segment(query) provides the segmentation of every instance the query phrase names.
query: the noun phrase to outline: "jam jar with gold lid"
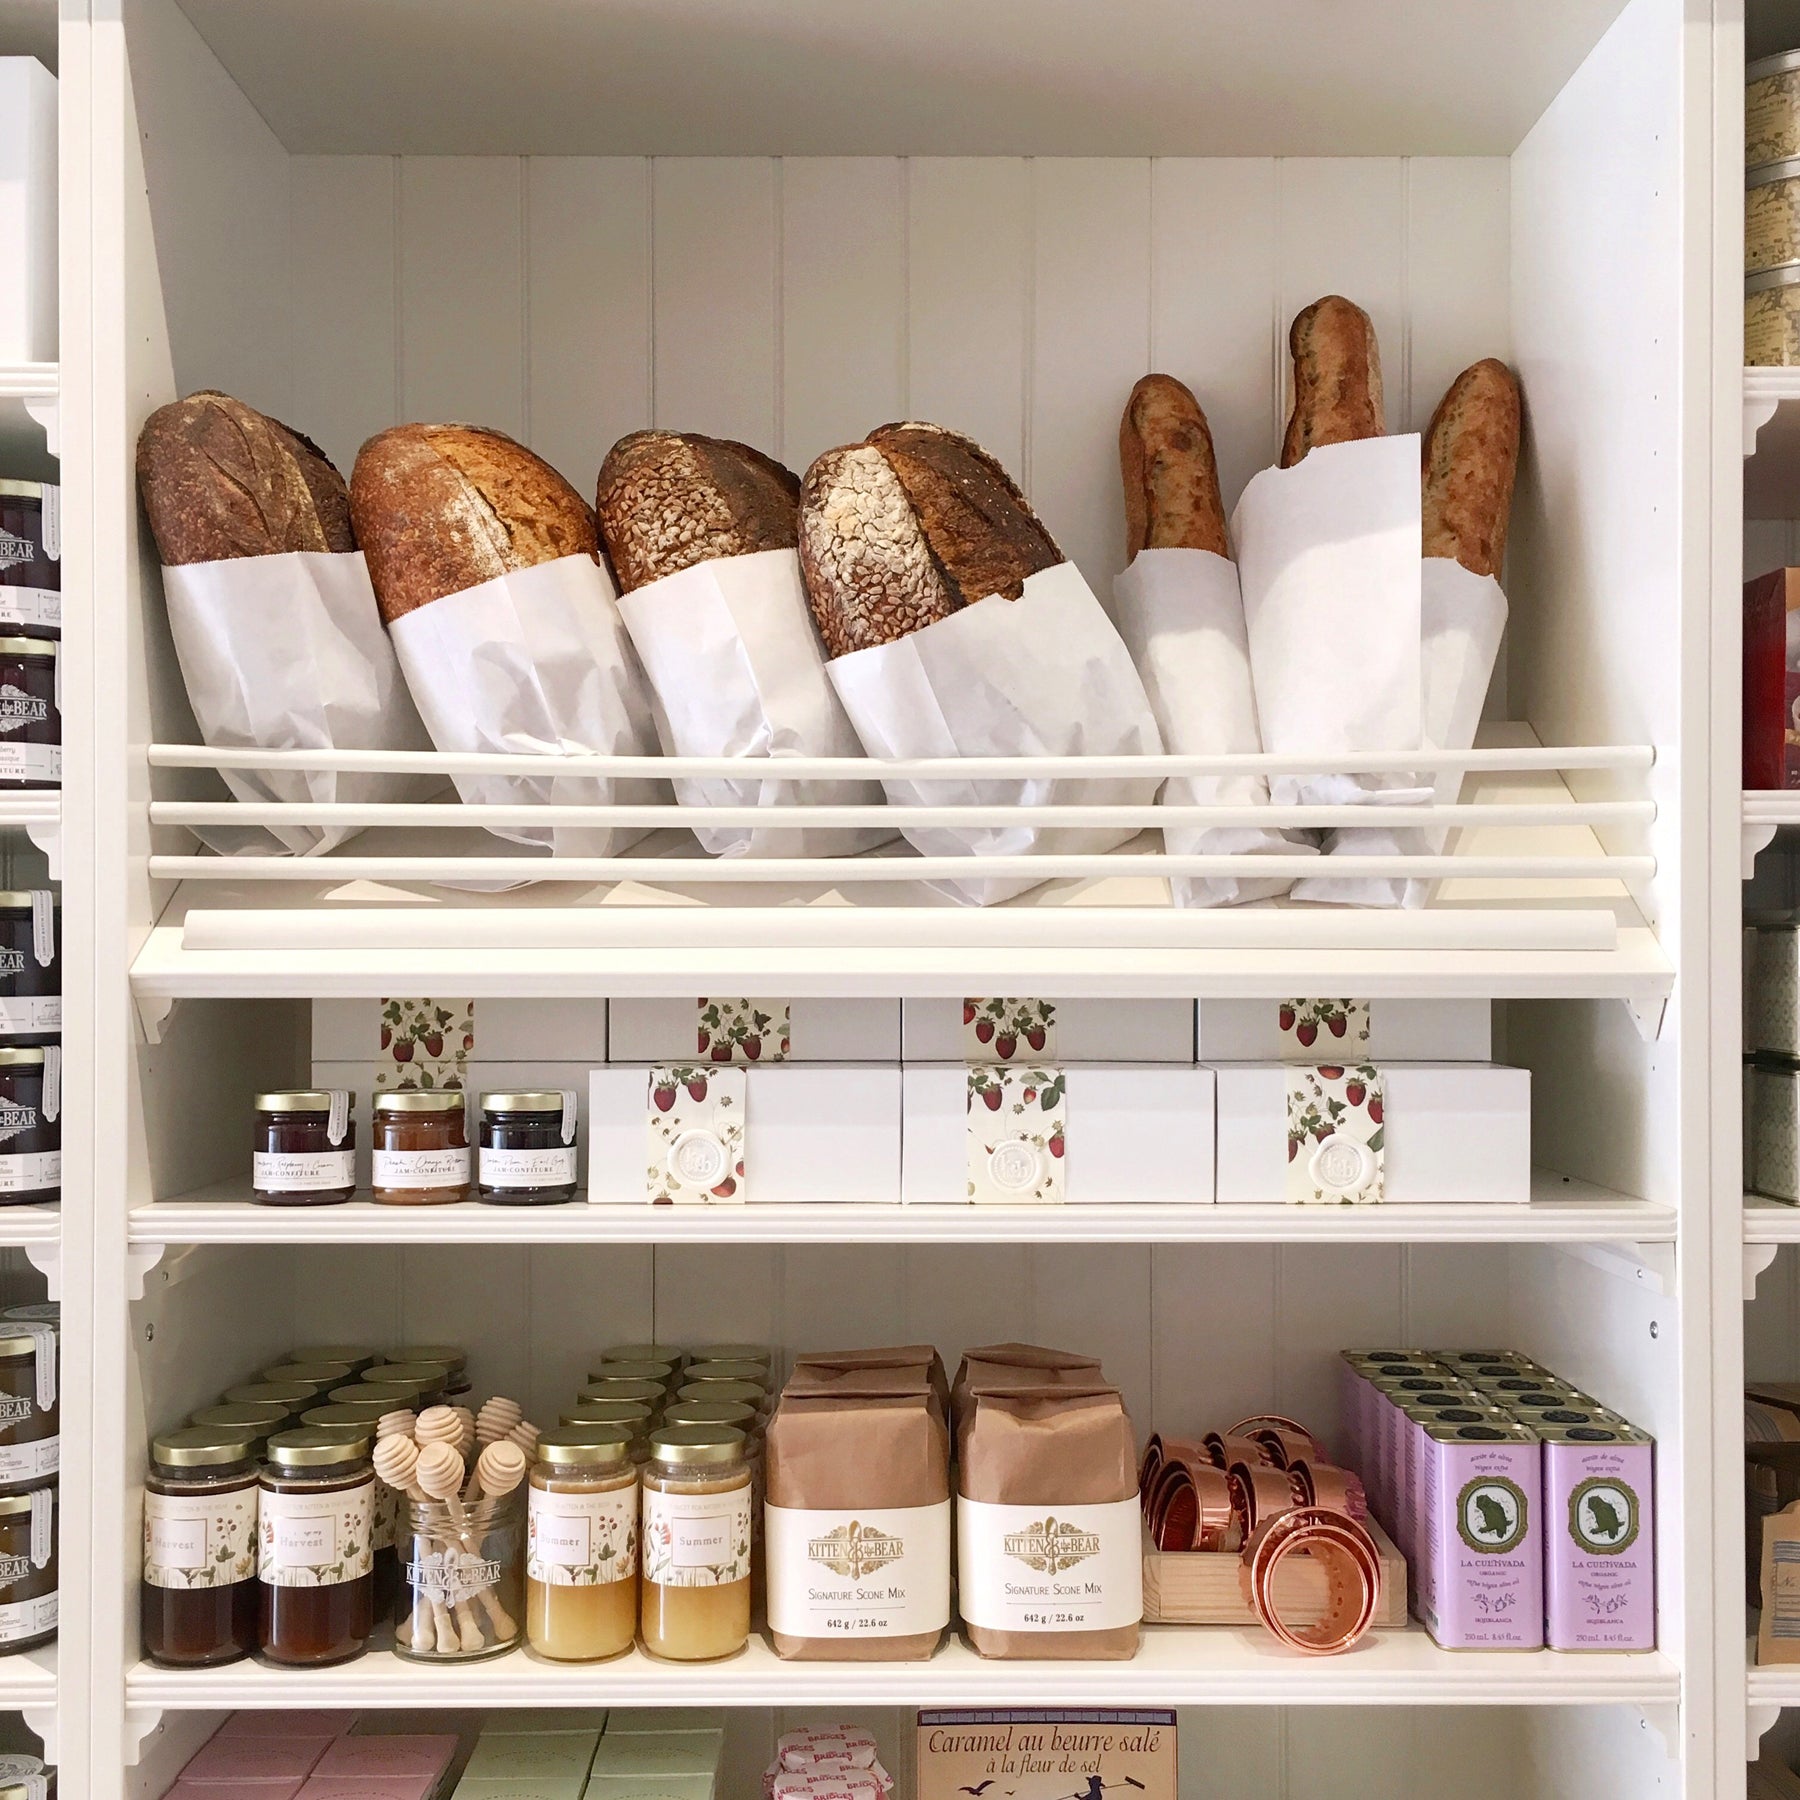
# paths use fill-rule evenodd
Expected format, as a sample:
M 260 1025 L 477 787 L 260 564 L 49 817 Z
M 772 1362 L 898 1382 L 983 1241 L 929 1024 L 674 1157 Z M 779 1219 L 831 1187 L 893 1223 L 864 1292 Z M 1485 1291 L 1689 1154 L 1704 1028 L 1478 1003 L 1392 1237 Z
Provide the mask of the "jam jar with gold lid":
M 0 891 L 0 1038 L 17 1041 L 54 1039 L 61 1031 L 62 1017 L 59 908 L 51 890 Z
M 496 1091 L 481 1095 L 477 1197 L 486 1203 L 525 1205 L 554 1204 L 574 1200 L 577 1186 L 576 1097 L 572 1091 Z
M 0 1204 L 25 1204 L 58 1200 L 60 1192 L 61 1049 L 57 1046 L 0 1045 Z
M 0 1650 L 13 1651 L 51 1640 L 56 1635 L 58 1612 L 58 1491 L 54 1484 L 23 1493 L 0 1495 Z
M 0 631 L 26 636 L 59 637 L 61 628 L 61 493 L 58 485 L 18 479 L 0 479 Z
M 370 1437 L 347 1437 L 331 1431 L 296 1430 L 270 1438 L 259 1479 L 258 1574 L 260 1590 L 259 1636 L 264 1657 L 278 1663 L 307 1667 L 340 1662 L 362 1654 L 373 1628 L 373 1475 Z
M 0 789 L 35 790 L 60 788 L 62 781 L 61 722 L 58 667 L 59 645 L 53 641 L 15 636 L 0 636 Z
M 374 1096 L 371 1198 L 378 1203 L 423 1205 L 456 1203 L 469 1199 L 471 1184 L 471 1153 L 467 1135 L 466 1096 L 456 1089 L 395 1090 Z
M 343 1203 L 355 1192 L 355 1157 L 354 1096 L 347 1090 L 293 1089 L 262 1092 L 254 1096 L 255 1124 L 253 1145 L 252 1196 L 260 1204 L 296 1206 Z
M 0 1318 L 0 1488 L 11 1489 L 33 1486 L 56 1477 L 60 1467 L 59 1330 L 55 1317 Z M 20 1313 L 55 1313 L 58 1308 L 17 1308 Z
M 145 1482 L 141 1619 L 145 1653 L 153 1662 L 176 1667 L 218 1666 L 253 1654 L 258 1647 L 257 1517 L 259 1438 L 242 1426 L 193 1426 L 159 1435 L 152 1443 L 150 1468 Z

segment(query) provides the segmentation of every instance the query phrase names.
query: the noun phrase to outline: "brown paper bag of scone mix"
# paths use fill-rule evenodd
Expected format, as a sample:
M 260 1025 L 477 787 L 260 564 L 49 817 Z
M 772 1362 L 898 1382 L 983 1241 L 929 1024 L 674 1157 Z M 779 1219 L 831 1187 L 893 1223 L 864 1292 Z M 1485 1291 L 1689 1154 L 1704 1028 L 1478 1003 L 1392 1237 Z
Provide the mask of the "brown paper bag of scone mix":
M 959 1605 L 970 1647 L 985 1658 L 1123 1660 L 1137 1654 L 1142 1616 L 1142 1564 L 1134 1434 L 1120 1394 L 1104 1383 L 991 1387 L 974 1378 L 958 1416 L 957 1580 Z
M 794 1360 L 789 1385 L 797 1384 L 804 1377 L 814 1380 L 857 1374 L 923 1368 L 927 1383 L 947 1420 L 949 1415 L 950 1389 L 943 1361 L 934 1346 L 921 1344 L 883 1348 L 803 1353 Z
M 1013 1342 L 971 1348 L 965 1352 L 950 1391 L 951 1412 L 953 1427 L 966 1414 L 971 1387 L 975 1385 L 991 1388 L 1104 1384 L 1100 1360 L 1065 1350 Z
M 886 1368 L 845 1369 L 814 1377 L 801 1370 L 786 1386 L 767 1434 L 764 1526 L 768 1622 L 776 1654 L 791 1660 L 920 1661 L 934 1654 L 950 1616 L 951 1514 L 948 1435 L 927 1362 Z

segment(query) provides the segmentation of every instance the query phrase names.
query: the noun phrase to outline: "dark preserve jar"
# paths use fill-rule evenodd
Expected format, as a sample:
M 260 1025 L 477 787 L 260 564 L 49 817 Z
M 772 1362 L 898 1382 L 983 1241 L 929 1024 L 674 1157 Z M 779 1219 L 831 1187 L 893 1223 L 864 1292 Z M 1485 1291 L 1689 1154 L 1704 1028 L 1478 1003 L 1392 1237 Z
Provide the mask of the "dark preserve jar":
M 141 1617 L 145 1653 L 153 1662 L 176 1667 L 209 1666 L 237 1661 L 258 1649 L 257 1515 L 258 1503 L 257 1438 L 244 1427 L 192 1426 L 156 1437 L 145 1485 Z
M 10 636 L 0 637 L 0 789 L 59 789 L 62 780 L 61 719 L 58 700 L 57 643 L 38 639 Z
M 576 1193 L 576 1115 L 573 1094 L 554 1091 L 492 1092 L 482 1095 L 478 1171 L 478 1198 L 490 1204 L 550 1204 L 573 1200 Z
M 59 911 L 50 890 L 0 891 L 0 1037 L 11 1039 L 51 1039 L 60 1033 L 62 1021 Z
M 56 1637 L 58 1604 L 57 1526 L 59 1509 L 57 1488 L 53 1485 L 27 1492 L 0 1496 L 0 1651 L 11 1653 Z
M 29 1488 L 56 1477 L 60 1467 L 59 1346 L 58 1308 L 53 1304 L 46 1308 L 22 1307 L 15 1310 L 24 1317 L 0 1314 L 0 1488 Z
M 345 1438 L 332 1431 L 298 1430 L 271 1437 L 259 1482 L 259 1637 L 264 1657 L 281 1665 L 310 1666 L 341 1662 L 362 1654 L 373 1627 L 372 1516 L 374 1482 L 368 1437 Z
M 30 480 L 0 480 L 0 630 L 26 636 L 59 636 L 61 624 L 61 569 L 60 488 Z
M 252 1183 L 254 1201 L 271 1205 L 311 1205 L 340 1203 L 350 1199 L 355 1190 L 353 1096 L 345 1090 L 280 1090 L 256 1095 Z
M 60 1116 L 61 1052 L 57 1046 L 7 1046 L 0 1046 L 0 1204 L 20 1204 L 58 1200 L 60 1191 Z

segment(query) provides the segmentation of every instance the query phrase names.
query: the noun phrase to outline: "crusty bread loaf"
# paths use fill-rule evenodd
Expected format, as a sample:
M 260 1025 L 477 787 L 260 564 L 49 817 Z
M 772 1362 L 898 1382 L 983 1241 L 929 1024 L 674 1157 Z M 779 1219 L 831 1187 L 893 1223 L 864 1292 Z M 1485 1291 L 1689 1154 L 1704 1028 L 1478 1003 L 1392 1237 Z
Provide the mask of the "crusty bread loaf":
M 1453 559 L 1477 575 L 1498 575 L 1502 567 L 1520 443 L 1521 405 L 1518 383 L 1504 363 L 1492 358 L 1475 363 L 1456 378 L 1438 405 L 1422 444 L 1423 554 Z
M 607 456 L 599 474 L 596 499 L 597 521 L 622 594 L 703 561 L 796 546 L 799 478 L 781 464 L 744 444 L 693 434 L 643 430 L 623 438 Z
M 429 602 L 510 573 L 570 555 L 598 556 L 595 516 L 580 495 L 548 464 L 501 432 L 476 426 L 411 424 L 392 428 L 368 440 L 357 456 L 350 487 L 351 512 L 384 620 L 389 623 Z
M 1227 531 L 1212 440 L 1203 410 L 1190 390 L 1172 376 L 1150 373 L 1135 384 L 1121 420 L 1119 442 L 1127 525 L 1126 562 L 1146 548 L 1189 548 L 1229 556 Z
M 880 427 L 864 443 L 828 452 L 809 468 L 801 491 L 799 551 L 808 597 L 830 656 L 888 643 L 992 594 L 1018 599 L 1026 577 L 1064 558 L 1004 468 L 970 439 L 933 424 L 907 422 Z
M 1288 336 L 1293 365 L 1293 404 L 1285 436 L 1280 466 L 1292 467 L 1314 447 L 1384 435 L 1385 429 L 1379 350 L 1373 325 L 1364 311 L 1342 296 L 1329 295 L 1311 304 L 1295 317 Z
M 146 422 L 137 441 L 137 482 L 164 566 L 300 551 L 345 552 L 356 549 L 347 492 L 342 477 L 318 447 L 290 428 L 223 393 L 207 390 L 158 408 Z

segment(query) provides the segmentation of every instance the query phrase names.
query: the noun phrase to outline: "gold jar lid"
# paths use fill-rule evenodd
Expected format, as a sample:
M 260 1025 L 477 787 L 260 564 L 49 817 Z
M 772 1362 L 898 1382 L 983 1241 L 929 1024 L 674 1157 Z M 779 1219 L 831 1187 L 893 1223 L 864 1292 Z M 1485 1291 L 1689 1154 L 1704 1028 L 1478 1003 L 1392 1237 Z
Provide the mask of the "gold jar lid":
M 300 1422 L 303 1428 L 315 1429 L 357 1425 L 367 1428 L 372 1426 L 388 1409 L 384 1402 L 341 1403 L 335 1402 L 310 1409 L 302 1414 Z
M 12 1321 L 27 1321 L 60 1326 L 60 1301 L 47 1301 L 9 1306 L 0 1311 L 0 1319 Z
M 677 1401 L 707 1400 L 740 1402 L 760 1409 L 768 1398 L 766 1390 L 753 1383 L 733 1381 L 686 1383 L 678 1390 Z
M 352 1378 L 354 1371 L 351 1364 L 325 1362 L 317 1363 L 289 1362 L 270 1367 L 262 1372 L 264 1381 L 272 1383 L 305 1383 L 321 1390 L 343 1384 Z
M 685 1353 L 678 1348 L 652 1343 L 635 1343 L 611 1346 L 601 1351 L 596 1360 L 601 1364 L 619 1361 L 650 1361 L 678 1367 L 686 1360 Z
M 336 1430 L 301 1429 L 278 1434 L 269 1439 L 266 1449 L 267 1460 L 286 1468 L 330 1467 L 366 1458 L 372 1446 L 373 1433 L 365 1431 L 352 1438 Z
M 154 1463 L 167 1467 L 195 1468 L 225 1466 L 250 1460 L 258 1440 L 255 1433 L 242 1427 L 213 1424 L 190 1426 L 162 1434 L 151 1441 L 151 1458 Z
M 379 1368 L 412 1365 L 439 1365 L 453 1372 L 461 1372 L 467 1367 L 467 1353 L 462 1347 L 449 1344 L 427 1344 L 401 1347 L 382 1354 L 375 1366 Z
M 652 1434 L 650 1440 L 650 1454 L 654 1461 L 683 1466 L 718 1465 L 740 1462 L 745 1454 L 746 1439 L 744 1433 L 730 1426 L 718 1425 L 664 1426 Z
M 374 1361 L 377 1353 L 371 1349 L 358 1345 L 328 1344 L 307 1346 L 291 1350 L 289 1360 L 293 1362 L 324 1362 L 343 1363 L 358 1371 Z
M 447 1364 L 427 1361 L 413 1362 L 394 1362 L 372 1364 L 360 1377 L 364 1382 L 374 1384 L 417 1383 L 430 1391 L 442 1386 L 448 1372 Z
M 0 1359 L 35 1355 L 39 1339 L 27 1332 L 16 1332 L 8 1330 L 4 1324 L 0 1324 Z
M 9 478 L 0 480 L 0 496 L 12 498 L 42 498 L 45 484 L 26 480 Z
M 587 1379 L 590 1384 L 609 1383 L 624 1381 L 651 1381 L 666 1384 L 673 1374 L 673 1365 L 653 1360 L 602 1362 L 589 1371 Z
M 42 1065 L 45 1060 L 45 1052 L 43 1047 L 31 1046 L 9 1046 L 0 1049 L 0 1066 L 23 1066 Z
M 579 1391 L 578 1398 L 582 1401 L 620 1400 L 659 1404 L 666 1398 L 666 1387 L 658 1381 L 629 1380 L 592 1382 L 586 1385 Z
M 190 1416 L 190 1424 L 194 1426 L 241 1428 L 253 1433 L 258 1439 L 266 1436 L 269 1429 L 284 1422 L 291 1416 L 289 1407 L 282 1405 L 254 1403 L 227 1403 L 199 1409 Z
M 333 1097 L 330 1091 L 310 1089 L 294 1089 L 258 1093 L 253 1098 L 253 1109 L 259 1112 L 288 1113 L 330 1113 Z M 350 1105 L 354 1108 L 355 1098 L 353 1091 L 350 1096 Z
M 385 1410 L 411 1410 L 427 1389 L 417 1382 L 373 1382 L 361 1380 L 330 1391 L 326 1397 L 330 1403 L 356 1405 L 380 1402 Z
M 376 1434 L 374 1423 L 366 1419 L 316 1423 L 309 1414 L 302 1420 L 302 1429 L 310 1435 L 329 1438 L 358 1457 L 370 1454 Z
M 560 1117 L 564 1107 L 564 1094 L 560 1091 L 499 1091 L 480 1094 L 480 1104 L 483 1112 L 512 1113 L 555 1113 Z
M 598 1467 L 629 1462 L 634 1433 L 622 1425 L 595 1422 L 560 1426 L 555 1430 L 541 1433 L 536 1448 L 538 1462 L 557 1467 Z
M 56 641 L 8 636 L 0 639 L 0 656 L 25 656 L 42 655 L 54 659 L 59 652 Z
M 769 1346 L 752 1343 L 717 1343 L 690 1348 L 689 1361 L 751 1361 L 759 1363 L 766 1369 L 772 1367 L 772 1352 Z
M 766 1387 L 769 1378 L 766 1366 L 753 1361 L 742 1359 L 709 1359 L 691 1362 L 685 1372 L 685 1379 L 690 1383 L 725 1381 L 747 1382 Z
M 233 1403 L 259 1403 L 282 1404 L 292 1408 L 315 1398 L 317 1390 L 308 1384 L 295 1382 L 265 1382 L 240 1385 L 226 1390 L 221 1397 L 223 1401 Z
M 377 1094 L 372 1101 L 374 1113 L 443 1113 L 464 1111 L 466 1107 L 466 1093 L 460 1089 L 392 1090 Z
M 46 1487 L 30 1492 L 0 1495 L 0 1516 L 14 1516 L 31 1512 L 35 1492 L 48 1493 L 50 1505 L 55 1508 L 60 1506 L 57 1484 L 51 1483 Z
M 653 1416 L 651 1409 L 641 1403 L 604 1401 L 578 1402 L 560 1413 L 559 1423 L 563 1426 L 597 1424 L 620 1425 L 639 1437 L 647 1435 Z
M 753 1436 L 761 1429 L 758 1414 L 752 1406 L 739 1402 L 721 1402 L 709 1400 L 674 1401 L 665 1411 L 665 1423 L 669 1425 L 728 1425 L 744 1431 L 747 1436 Z

